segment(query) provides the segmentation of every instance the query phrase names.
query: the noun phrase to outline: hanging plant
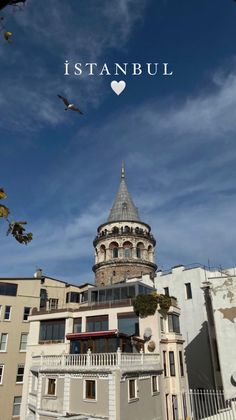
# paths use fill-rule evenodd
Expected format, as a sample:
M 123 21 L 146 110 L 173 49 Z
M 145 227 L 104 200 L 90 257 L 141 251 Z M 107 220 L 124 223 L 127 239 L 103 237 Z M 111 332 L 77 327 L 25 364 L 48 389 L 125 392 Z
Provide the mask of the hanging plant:
M 135 312 L 137 316 L 144 317 L 150 316 L 155 314 L 157 307 L 157 298 L 152 294 L 144 295 L 140 294 L 133 299 L 133 304 L 134 312 Z
M 157 302 L 159 303 L 160 307 L 163 311 L 168 311 L 168 310 L 171 305 L 171 298 L 168 296 L 161 294 L 159 295 L 157 295 Z
M 167 312 L 171 304 L 171 298 L 168 296 L 160 294 L 159 294 L 155 292 L 150 294 L 145 295 L 141 294 L 137 296 L 133 299 L 132 304 L 133 302 L 133 308 L 136 315 L 141 317 L 144 318 L 151 315 L 154 315 L 156 311 L 158 304 L 160 305 L 160 309 Z

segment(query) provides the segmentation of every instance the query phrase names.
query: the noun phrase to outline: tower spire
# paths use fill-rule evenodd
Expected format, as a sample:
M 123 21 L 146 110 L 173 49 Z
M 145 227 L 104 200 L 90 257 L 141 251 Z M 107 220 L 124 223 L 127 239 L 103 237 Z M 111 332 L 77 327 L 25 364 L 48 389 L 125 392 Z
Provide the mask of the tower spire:
M 120 185 L 111 210 L 108 218 L 108 222 L 119 221 L 140 221 L 138 210 L 135 206 L 129 193 L 127 187 L 125 177 L 125 172 L 124 163 L 122 160 L 122 167 Z
M 125 172 L 124 161 L 122 161 L 122 167 L 121 174 L 121 178 L 125 178 Z

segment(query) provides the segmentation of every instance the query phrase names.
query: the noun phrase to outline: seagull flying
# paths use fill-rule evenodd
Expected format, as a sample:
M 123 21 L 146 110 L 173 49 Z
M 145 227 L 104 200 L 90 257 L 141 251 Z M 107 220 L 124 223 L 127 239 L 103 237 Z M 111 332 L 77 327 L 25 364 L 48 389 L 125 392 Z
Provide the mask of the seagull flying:
M 64 103 L 66 107 L 65 109 L 66 111 L 68 110 L 72 110 L 78 112 L 82 115 L 83 115 L 83 113 L 79 108 L 74 105 L 75 104 L 69 103 L 69 102 L 66 98 L 58 94 L 58 96 Z

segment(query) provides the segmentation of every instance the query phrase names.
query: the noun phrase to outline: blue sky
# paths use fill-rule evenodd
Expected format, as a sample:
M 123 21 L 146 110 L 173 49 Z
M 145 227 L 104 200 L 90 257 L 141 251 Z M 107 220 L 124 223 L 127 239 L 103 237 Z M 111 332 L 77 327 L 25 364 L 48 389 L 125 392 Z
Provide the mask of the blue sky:
M 236 266 L 236 226 L 235 222 L 236 192 L 235 180 L 236 170 L 236 3 L 232 0 L 189 1 L 159 0 L 46 0 L 44 10 L 37 0 L 28 0 L 26 7 L 18 11 L 9 7 L 2 11 L 7 29 L 13 32 L 13 43 L 9 46 L 2 38 L 0 42 L 0 106 L 1 184 L 6 189 L 12 218 L 28 220 L 30 229 L 34 234 L 34 241 L 25 248 L 6 236 L 3 223 L 0 228 L 1 276 L 31 276 L 38 266 L 50 276 L 77 283 L 93 280 L 92 266 L 94 255 L 92 243 L 98 224 L 105 222 L 118 188 L 122 159 L 125 163 L 128 186 L 143 221 L 149 223 L 157 240 L 156 260 L 159 267 L 165 269 L 177 264 L 199 263 L 227 267 Z M 141 76 L 101 76 L 65 77 L 63 63 L 67 58 L 71 62 L 95 62 L 99 65 L 128 62 L 169 62 L 174 72 L 173 77 Z M 63 105 L 57 98 L 58 93 L 67 95 L 85 111 L 83 117 L 71 112 L 65 112 Z M 113 79 L 126 81 L 126 89 L 119 97 L 112 91 L 109 85 Z

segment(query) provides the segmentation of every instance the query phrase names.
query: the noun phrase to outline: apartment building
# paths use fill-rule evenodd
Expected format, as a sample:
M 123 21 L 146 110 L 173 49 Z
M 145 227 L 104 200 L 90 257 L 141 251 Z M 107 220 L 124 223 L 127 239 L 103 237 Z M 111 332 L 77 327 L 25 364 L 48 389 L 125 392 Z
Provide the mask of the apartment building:
M 236 339 L 236 330 L 235 326 L 236 314 L 236 279 L 235 268 L 225 270 L 217 269 L 209 269 L 200 266 L 186 267 L 180 265 L 173 268 L 167 272 L 158 271 L 155 277 L 155 287 L 161 293 L 176 296 L 181 309 L 180 325 L 184 340 L 184 355 L 186 362 L 188 375 L 189 385 L 191 389 L 200 390 L 223 390 L 225 399 L 236 399 L 236 380 L 235 349 L 233 344 Z
M 222 383 L 222 387 L 224 391 L 225 398 L 235 400 L 236 396 L 236 354 L 235 350 L 236 334 L 236 279 L 235 268 L 217 272 L 210 272 L 202 286 L 204 295 L 207 314 L 210 344 L 212 349 L 212 355 L 216 357 L 215 364 L 218 375 L 220 374 Z
M 78 305 L 78 302 L 83 301 L 86 297 L 87 290 L 89 285 L 74 286 L 62 281 L 48 277 L 43 275 L 42 271 L 38 270 L 33 278 L 0 278 L 0 420 L 7 420 L 19 418 L 20 408 L 22 396 L 22 390 L 24 379 L 25 359 L 26 355 L 29 330 L 29 315 L 35 310 L 40 310 L 44 312 L 58 308 L 68 306 Z
M 153 287 L 141 281 L 131 281 L 96 287 L 88 289 L 88 303 L 84 302 L 80 307 L 45 313 L 39 310 L 30 317 L 30 327 L 21 414 L 21 419 L 47 420 L 57 418 L 127 420 L 154 420 L 186 418 L 189 408 L 187 394 L 187 377 L 183 355 L 183 340 L 180 332 L 178 319 L 180 314 L 176 299 L 171 299 L 170 306 L 166 312 L 158 306 L 154 316 L 138 317 L 134 312 L 131 298 L 141 294 L 153 294 Z

